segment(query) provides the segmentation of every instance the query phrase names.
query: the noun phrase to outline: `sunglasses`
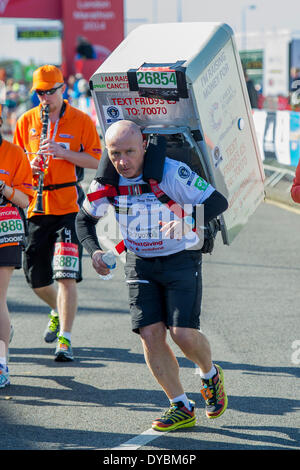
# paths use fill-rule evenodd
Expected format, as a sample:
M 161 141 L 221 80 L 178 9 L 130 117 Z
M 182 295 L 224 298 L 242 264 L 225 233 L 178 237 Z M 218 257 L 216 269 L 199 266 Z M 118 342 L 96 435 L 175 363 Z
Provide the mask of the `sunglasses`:
M 49 95 L 53 95 L 57 90 L 61 88 L 64 84 L 63 84 L 59 86 L 58 87 L 47 90 L 38 90 L 37 88 L 36 93 L 40 96 L 44 96 L 45 94 L 49 96 Z

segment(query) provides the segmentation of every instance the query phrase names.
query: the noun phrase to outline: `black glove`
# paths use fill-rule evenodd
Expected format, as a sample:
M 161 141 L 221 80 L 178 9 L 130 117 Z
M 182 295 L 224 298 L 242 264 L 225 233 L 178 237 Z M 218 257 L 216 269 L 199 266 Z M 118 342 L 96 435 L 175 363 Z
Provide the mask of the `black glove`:
M 217 233 L 220 229 L 219 221 L 217 219 L 213 219 L 205 226 L 204 231 L 204 240 L 203 245 L 201 249 L 202 254 L 207 254 L 207 253 L 211 254 L 213 250 L 214 246 L 214 241 L 217 234 Z

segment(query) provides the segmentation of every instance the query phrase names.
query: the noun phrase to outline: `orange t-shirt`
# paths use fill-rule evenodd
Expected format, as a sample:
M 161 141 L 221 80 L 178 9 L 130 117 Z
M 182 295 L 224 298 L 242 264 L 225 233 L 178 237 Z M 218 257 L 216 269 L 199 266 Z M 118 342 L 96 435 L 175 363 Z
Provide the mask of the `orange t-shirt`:
M 100 161 L 101 151 L 101 142 L 95 126 L 90 117 L 85 113 L 73 107 L 65 100 L 66 106 L 65 111 L 63 115 L 59 120 L 54 140 L 72 151 L 78 152 L 81 151 L 87 153 Z M 42 126 L 40 114 L 41 110 L 41 104 L 23 114 L 18 120 L 14 137 L 14 142 L 19 145 L 27 152 L 30 160 L 36 157 L 40 144 L 40 137 Z M 76 185 L 52 190 L 43 190 L 43 206 L 45 215 L 61 215 L 79 211 L 78 196 L 79 196 Z M 83 170 L 72 163 L 65 160 L 54 155 L 49 158 L 48 168 L 45 173 L 44 180 L 44 186 L 74 182 L 79 181 Z M 32 212 L 35 206 L 36 200 L 36 190 L 35 195 L 28 209 L 27 218 L 37 215 Z M 55 129 L 55 123 L 51 123 L 50 132 L 50 138 L 53 138 L 53 134 Z M 38 180 L 34 179 L 36 186 Z
M 34 194 L 32 187 L 32 171 L 28 160 L 21 148 L 16 145 L 5 140 L 2 140 L 2 144 L 0 146 L 0 180 L 4 181 L 7 185 L 19 190 L 28 195 L 31 201 Z M 7 243 L 4 245 L 0 244 L 0 247 L 5 246 L 18 245 L 18 243 Z M 11 207 L 12 203 L 7 203 L 7 207 Z

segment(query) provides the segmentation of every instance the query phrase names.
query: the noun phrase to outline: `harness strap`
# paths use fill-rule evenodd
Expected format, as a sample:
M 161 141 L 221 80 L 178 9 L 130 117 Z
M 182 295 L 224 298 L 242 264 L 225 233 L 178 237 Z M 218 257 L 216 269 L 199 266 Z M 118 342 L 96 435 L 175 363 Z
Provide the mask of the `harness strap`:
M 47 190 L 50 191 L 67 187 L 74 186 L 79 183 L 76 181 L 72 182 L 70 182 L 57 184 L 53 184 L 47 185 L 43 187 L 43 190 Z M 39 188 L 37 186 L 33 186 L 33 189 L 36 190 Z
M 189 214 L 185 213 L 181 206 L 173 200 L 165 193 L 162 191 L 158 184 L 156 180 L 152 179 L 149 180 L 149 181 L 151 188 L 152 191 L 160 202 L 165 205 L 167 205 L 170 210 L 176 214 L 179 218 L 183 218 Z
M 90 202 L 106 197 L 125 196 L 131 196 L 140 195 L 144 193 L 148 193 L 152 192 L 150 184 L 140 184 L 142 185 L 137 184 L 137 185 L 124 186 L 120 186 L 116 187 L 110 185 L 106 185 L 105 187 L 97 191 L 88 194 L 87 197 Z
M 167 194 L 163 192 L 159 186 L 157 181 L 153 179 L 149 179 L 149 184 L 122 186 L 115 187 L 110 185 L 107 185 L 103 188 L 87 195 L 88 200 L 91 202 L 104 197 L 113 197 L 123 195 L 140 195 L 140 194 L 152 192 L 161 203 L 168 206 L 169 210 L 173 212 L 177 216 L 182 219 L 188 215 L 182 208 L 180 205 L 170 198 Z M 115 247 L 116 251 L 120 254 L 125 250 L 125 244 L 123 239 Z M 196 229 L 194 228 L 191 230 L 196 231 Z

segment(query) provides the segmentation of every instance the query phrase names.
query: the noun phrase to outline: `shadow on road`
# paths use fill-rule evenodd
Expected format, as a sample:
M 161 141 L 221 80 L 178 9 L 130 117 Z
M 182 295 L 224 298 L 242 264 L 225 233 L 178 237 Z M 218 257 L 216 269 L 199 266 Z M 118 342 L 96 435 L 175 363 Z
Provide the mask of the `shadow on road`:
M 15 313 L 42 314 L 46 314 L 45 319 L 50 310 L 48 306 L 43 305 L 39 305 L 27 304 L 23 302 L 22 303 L 14 302 L 10 300 L 8 303 L 8 308 L 12 315 Z M 129 314 L 129 309 L 112 308 L 106 307 L 103 308 L 99 307 L 79 306 L 77 314 L 78 315 L 85 313 L 95 313 L 100 314 L 98 313 L 121 314 Z

